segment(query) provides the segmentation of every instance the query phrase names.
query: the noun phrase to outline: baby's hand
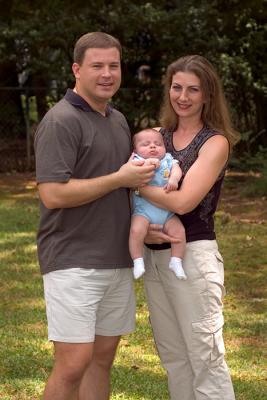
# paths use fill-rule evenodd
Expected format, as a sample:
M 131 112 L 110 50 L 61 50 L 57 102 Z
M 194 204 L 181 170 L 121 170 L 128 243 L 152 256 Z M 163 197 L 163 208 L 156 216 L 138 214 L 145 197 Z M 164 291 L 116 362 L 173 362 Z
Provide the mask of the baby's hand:
M 164 187 L 164 189 L 167 193 L 172 191 L 177 190 L 178 186 L 178 184 L 177 179 L 170 177 L 167 183 Z
M 160 165 L 160 160 L 156 158 L 149 158 L 145 160 L 145 164 L 148 165 L 154 165 L 155 168 L 158 168 Z

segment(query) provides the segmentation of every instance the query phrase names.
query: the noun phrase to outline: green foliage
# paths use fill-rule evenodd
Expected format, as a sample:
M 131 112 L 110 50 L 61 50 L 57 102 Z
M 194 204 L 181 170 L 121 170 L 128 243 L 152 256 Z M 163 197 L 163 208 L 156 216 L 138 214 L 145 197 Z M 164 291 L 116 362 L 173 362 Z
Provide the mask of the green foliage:
M 247 135 L 247 139 L 242 139 L 247 145 L 248 150 L 242 154 L 242 156 L 238 158 L 234 156 L 231 161 L 230 166 L 236 170 L 243 171 L 252 171 L 256 174 L 256 178 L 252 184 L 243 188 L 242 193 L 246 196 L 254 197 L 257 196 L 267 196 L 267 148 L 260 145 L 256 154 L 252 156 L 249 144 L 251 138 L 252 143 L 256 140 L 254 136 L 249 133 Z
M 121 41 L 124 49 L 123 58 L 123 68 L 124 72 L 123 87 L 130 89 L 131 93 L 118 95 L 115 100 L 127 114 L 132 129 L 137 129 L 146 121 L 156 121 L 161 97 L 161 86 L 162 76 L 168 63 L 182 55 L 190 53 L 202 54 L 213 62 L 222 77 L 236 127 L 240 132 L 261 132 L 267 128 L 266 114 L 267 82 L 265 67 L 266 63 L 266 15 L 265 0 L 243 1 L 229 0 L 173 0 L 148 2 L 127 0 L 115 0 L 111 2 L 96 0 L 93 5 L 80 0 L 72 1 L 55 0 L 41 1 L 14 1 L 1 2 L 0 38 L 0 70 L 3 63 L 11 63 L 24 80 L 24 85 L 35 87 L 55 85 L 59 98 L 64 92 L 66 88 L 74 83 L 71 68 L 73 44 L 82 33 L 99 30 L 108 32 L 118 37 Z M 148 65 L 150 69 L 150 81 L 145 84 L 137 78 L 137 70 L 142 65 Z M 259 135 L 253 147 L 253 155 L 257 152 L 259 145 L 267 146 L 267 135 Z M 245 151 L 243 145 L 237 147 L 236 153 L 238 157 Z M 43 115 L 43 110 L 38 110 L 39 116 Z M 143 116 L 137 116 L 141 109 Z

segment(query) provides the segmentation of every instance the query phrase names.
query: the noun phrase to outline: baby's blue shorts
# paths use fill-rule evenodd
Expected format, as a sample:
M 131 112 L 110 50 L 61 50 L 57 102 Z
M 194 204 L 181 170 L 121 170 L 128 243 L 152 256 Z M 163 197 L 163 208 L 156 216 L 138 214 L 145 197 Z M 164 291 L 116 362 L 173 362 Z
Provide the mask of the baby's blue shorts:
M 169 219 L 174 215 L 174 213 L 164 209 L 158 207 L 152 204 L 145 199 L 133 193 L 133 211 L 132 215 L 140 215 L 146 218 L 150 223 L 164 225 L 167 221 Z

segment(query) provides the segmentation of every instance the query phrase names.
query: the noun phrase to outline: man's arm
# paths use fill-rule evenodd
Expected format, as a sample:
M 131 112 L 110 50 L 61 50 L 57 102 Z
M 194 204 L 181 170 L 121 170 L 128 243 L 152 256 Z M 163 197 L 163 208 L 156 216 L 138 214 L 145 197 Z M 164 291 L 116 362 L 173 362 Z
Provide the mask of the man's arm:
M 117 171 L 108 175 L 98 177 L 89 179 L 71 179 L 66 183 L 50 182 L 38 184 L 40 198 L 46 207 L 50 209 L 77 207 L 91 202 L 100 198 L 114 190 L 123 187 L 133 188 L 142 186 L 148 183 L 153 177 L 155 166 L 153 165 L 143 165 L 142 160 L 134 163 L 130 160 Z

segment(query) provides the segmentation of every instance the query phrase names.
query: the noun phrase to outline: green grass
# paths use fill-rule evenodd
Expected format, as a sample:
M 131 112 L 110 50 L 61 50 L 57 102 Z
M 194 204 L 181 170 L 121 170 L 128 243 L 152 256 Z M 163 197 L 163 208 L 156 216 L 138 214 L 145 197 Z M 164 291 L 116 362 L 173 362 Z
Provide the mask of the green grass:
M 0 296 L 0 400 L 39 400 L 52 365 L 52 345 L 47 341 L 46 322 L 42 283 L 36 256 L 35 236 L 38 223 L 38 204 L 33 188 L 29 187 L 22 192 L 19 189 L 0 191 L 0 271 L 1 275 Z M 242 223 L 220 212 L 216 220 L 220 249 L 224 256 L 226 269 L 225 274 L 227 293 L 225 300 L 225 339 L 227 351 L 227 361 L 231 371 L 237 400 L 263 400 L 267 394 L 266 375 L 264 371 L 266 318 L 264 314 L 266 294 L 267 224 Z M 168 395 L 165 371 L 161 368 L 153 343 L 144 294 L 142 279 L 136 282 L 137 304 L 137 328 L 135 333 L 122 339 L 112 374 L 112 400 L 168 400 Z

